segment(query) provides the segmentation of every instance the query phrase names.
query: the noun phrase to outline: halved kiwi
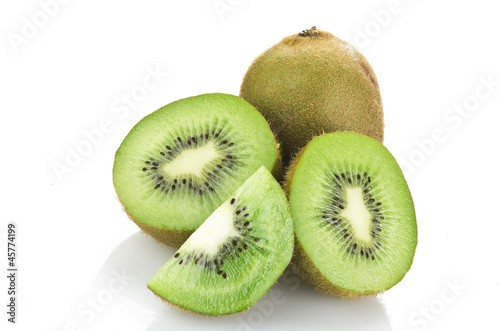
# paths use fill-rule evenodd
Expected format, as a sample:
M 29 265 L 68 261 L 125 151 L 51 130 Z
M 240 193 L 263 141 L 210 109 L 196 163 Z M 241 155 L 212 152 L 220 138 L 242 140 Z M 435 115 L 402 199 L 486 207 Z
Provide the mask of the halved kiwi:
M 262 167 L 253 175 L 199 227 L 148 283 L 148 287 L 161 298 L 179 307 L 202 314 L 223 315 L 235 313 L 247 309 L 259 300 L 277 280 L 290 261 L 293 249 L 293 226 L 288 203 L 282 189 L 266 168 Z
M 285 187 L 288 191 L 296 236 L 296 249 L 293 262 L 301 274 L 320 291 L 342 297 L 353 297 L 378 293 L 389 289 L 402 279 L 411 266 L 417 242 L 417 230 L 415 212 L 411 195 L 401 170 L 391 153 L 376 140 L 356 133 L 343 132 L 322 135 L 311 141 L 296 158 L 288 173 Z
M 201 95 L 180 100 L 172 103 L 143 118 L 127 135 L 116 153 L 113 171 L 113 181 L 119 198 L 129 216 L 141 229 L 163 243 L 179 247 L 198 226 L 249 177 L 263 165 L 279 177 L 280 163 L 279 153 L 271 130 L 262 115 L 244 100 L 235 96 L 217 93 Z

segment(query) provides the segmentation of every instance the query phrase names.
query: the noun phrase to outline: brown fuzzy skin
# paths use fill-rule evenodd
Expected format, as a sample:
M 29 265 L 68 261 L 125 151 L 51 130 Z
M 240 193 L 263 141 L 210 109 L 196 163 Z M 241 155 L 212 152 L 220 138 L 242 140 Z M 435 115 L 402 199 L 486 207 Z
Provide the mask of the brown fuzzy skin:
M 294 252 L 291 263 L 295 272 L 299 274 L 305 281 L 309 283 L 319 292 L 327 295 L 336 296 L 342 299 L 354 299 L 359 297 L 372 296 L 378 293 L 360 293 L 346 290 L 336 286 L 329 281 L 316 267 L 313 262 L 309 257 L 296 237 L 295 240 Z
M 346 290 L 336 286 L 325 277 L 314 264 L 305 251 L 297 237 L 295 236 L 294 254 L 291 261 L 294 271 L 300 275 L 302 279 L 309 283 L 314 287 L 316 291 L 329 295 L 336 296 L 342 299 L 352 299 L 364 296 L 372 296 L 378 293 L 360 293 Z M 301 149 L 293 159 L 286 173 L 283 188 L 289 198 L 294 173 L 301 158 L 308 145 L 307 145 Z
M 145 233 L 149 235 L 154 238 L 158 242 L 172 247 L 179 248 L 188 238 L 195 230 L 179 230 L 165 229 L 154 227 L 138 221 L 133 217 L 125 207 L 122 207 L 130 219 Z
M 382 142 L 384 134 L 384 125 L 382 103 L 378 83 L 372 68 L 366 59 L 354 48 L 330 33 L 313 28 L 295 35 L 289 36 L 260 55 L 249 68 L 241 85 L 240 96 L 260 111 L 267 120 L 282 145 L 284 166 L 287 166 L 293 156 L 315 136 L 323 132 L 351 131 L 363 134 Z

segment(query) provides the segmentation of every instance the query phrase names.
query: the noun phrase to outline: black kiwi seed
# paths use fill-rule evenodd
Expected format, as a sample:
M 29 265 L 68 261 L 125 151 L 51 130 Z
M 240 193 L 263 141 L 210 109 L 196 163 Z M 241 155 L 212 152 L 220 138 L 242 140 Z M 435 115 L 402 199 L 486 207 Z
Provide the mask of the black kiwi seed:
M 223 272 L 224 271 L 219 270 L 218 269 L 217 274 L 221 275 Z
M 233 198 L 230 203 L 233 204 L 235 203 L 235 198 Z
M 233 240 L 232 242 L 235 247 L 238 243 L 237 240 Z
M 180 256 L 179 255 L 181 254 L 177 253 L 173 256 L 176 258 Z
M 182 182 L 184 184 L 186 184 L 187 180 L 186 182 L 186 179 L 183 179 Z
M 241 212 L 241 210 L 237 210 L 236 213 L 236 215 L 239 215 Z
M 144 167 L 144 168 L 141 169 L 144 171 L 146 171 L 148 169 Z

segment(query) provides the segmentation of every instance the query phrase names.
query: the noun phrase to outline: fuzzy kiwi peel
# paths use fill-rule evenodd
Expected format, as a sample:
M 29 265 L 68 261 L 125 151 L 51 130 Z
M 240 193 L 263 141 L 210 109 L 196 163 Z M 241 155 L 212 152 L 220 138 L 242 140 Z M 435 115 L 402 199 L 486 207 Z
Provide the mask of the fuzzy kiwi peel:
M 392 287 L 402 279 L 411 266 L 417 242 L 417 229 L 413 201 L 402 172 L 394 158 L 386 148 L 374 139 L 353 132 L 341 132 L 321 135 L 313 140 L 298 153 L 287 172 L 284 187 L 289 197 L 294 224 L 296 240 L 292 262 L 295 270 L 318 291 L 343 298 L 353 298 L 380 293 Z
M 366 135 L 382 142 L 384 135 L 384 125 L 382 103 L 378 82 L 372 68 L 364 56 L 352 46 L 329 33 L 313 27 L 300 33 L 286 37 L 280 42 L 267 50 L 254 60 L 245 75 L 240 90 L 240 97 L 246 100 L 264 115 L 282 145 L 283 161 L 286 167 L 293 156 L 314 137 L 320 134 L 341 131 L 351 131 Z
M 178 100 L 163 107 L 142 119 L 128 134 L 116 152 L 113 170 L 113 182 L 119 199 L 130 218 L 145 232 L 161 243 L 176 247 L 180 246 L 207 217 L 249 177 L 262 165 L 269 169 L 279 180 L 282 175 L 281 159 L 278 145 L 266 121 L 257 110 L 241 98 L 227 94 L 213 93 Z

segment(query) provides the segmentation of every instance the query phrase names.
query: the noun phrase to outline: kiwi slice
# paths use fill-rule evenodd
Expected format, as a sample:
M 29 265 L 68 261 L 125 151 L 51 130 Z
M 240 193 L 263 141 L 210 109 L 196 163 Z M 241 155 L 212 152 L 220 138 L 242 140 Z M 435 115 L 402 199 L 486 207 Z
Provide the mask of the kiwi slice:
M 198 313 L 212 315 L 224 315 L 239 312 L 249 308 L 261 298 L 277 280 L 289 263 L 293 252 L 293 228 L 289 205 L 282 189 L 266 168 L 261 166 L 233 195 L 211 214 L 208 218 L 189 238 L 166 264 L 149 281 L 148 286 L 153 292 L 165 300 L 179 307 Z
M 126 211 L 130 217 L 141 229 L 161 242 L 178 248 L 200 224 L 248 178 L 263 165 L 279 177 L 280 160 L 275 139 L 265 119 L 249 103 L 235 96 L 224 94 L 206 94 L 180 100 L 167 105 L 142 119 L 128 134 L 116 152 L 113 171 L 113 180 L 117 194 Z
M 417 242 L 417 230 L 414 206 L 410 192 L 401 170 L 391 153 L 376 140 L 356 133 L 344 132 L 321 135 L 311 141 L 297 157 L 288 172 L 285 186 L 288 191 L 296 236 L 296 251 L 293 262 L 301 274 L 321 292 L 350 298 L 362 295 L 374 294 L 387 290 L 399 282 L 409 270 L 412 263 Z
M 246 73 L 241 86 L 240 96 L 258 109 L 267 119 L 281 144 L 283 155 L 283 163 L 287 165 L 293 156 L 314 137 L 321 134 L 339 131 L 349 131 L 361 133 L 383 142 L 384 126 L 382 103 L 378 82 L 372 68 L 364 56 L 352 46 L 329 33 L 313 27 L 300 33 L 286 37 L 256 58 Z

